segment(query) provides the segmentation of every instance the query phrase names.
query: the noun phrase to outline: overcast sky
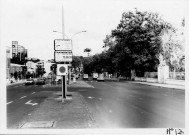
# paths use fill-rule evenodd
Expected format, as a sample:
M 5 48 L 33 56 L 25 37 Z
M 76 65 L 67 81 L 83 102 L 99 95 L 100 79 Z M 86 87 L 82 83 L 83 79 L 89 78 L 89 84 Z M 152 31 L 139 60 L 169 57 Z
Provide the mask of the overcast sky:
M 123 12 L 131 10 L 134 10 L 134 8 L 138 8 L 138 10 L 147 11 L 158 12 L 166 20 L 174 25 L 178 26 L 181 22 L 184 17 L 184 7 L 186 4 L 181 0 L 1 0 L 1 44 L 5 46 L 11 46 L 12 41 L 18 41 L 18 44 L 24 46 L 28 51 L 28 56 L 38 58 L 45 60 L 54 58 L 54 47 L 53 43 L 54 39 L 59 39 L 63 36 L 59 33 L 54 33 L 53 30 L 56 30 L 62 32 L 62 4 L 64 8 L 64 18 L 65 32 L 66 36 L 70 37 L 80 31 L 85 30 L 88 32 L 79 34 L 73 37 L 73 51 L 74 55 L 81 55 L 85 56 L 88 55 L 84 53 L 84 48 L 91 48 L 92 50 L 91 55 L 103 51 L 103 40 L 105 39 L 106 35 L 111 33 L 111 30 L 115 29 L 120 21 Z

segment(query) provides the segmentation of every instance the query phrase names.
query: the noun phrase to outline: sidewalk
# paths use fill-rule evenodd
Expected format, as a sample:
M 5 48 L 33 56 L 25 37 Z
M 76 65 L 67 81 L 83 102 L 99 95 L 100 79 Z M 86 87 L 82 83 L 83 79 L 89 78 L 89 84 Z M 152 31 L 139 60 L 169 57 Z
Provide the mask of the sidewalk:
M 151 86 L 155 86 L 160 87 L 169 88 L 178 89 L 185 90 L 185 85 L 181 85 L 167 84 L 154 83 L 146 82 L 132 81 L 129 82 L 132 83 L 136 83 L 143 84 Z
M 37 110 L 31 113 L 31 115 L 26 118 L 25 119 L 25 120 L 21 122 L 19 128 L 23 129 L 34 128 L 43 128 L 58 129 L 56 128 L 62 129 L 91 128 L 96 128 L 97 126 L 92 114 L 88 108 L 87 102 L 84 100 L 83 96 L 76 92 L 70 92 L 68 93 L 72 95 L 71 97 L 67 97 L 67 99 L 62 103 L 61 91 L 59 92 L 55 92 L 42 103 L 40 105 Z M 86 87 L 90 87 L 86 83 L 81 81 L 77 81 L 77 85 L 79 86 L 79 85 L 83 86 L 85 83 Z M 75 84 L 71 83 L 70 87 Z
M 27 80 L 25 79 L 23 80 L 19 80 L 15 82 L 12 83 L 8 82 L 7 82 L 6 86 L 10 86 L 18 84 L 22 84 Z

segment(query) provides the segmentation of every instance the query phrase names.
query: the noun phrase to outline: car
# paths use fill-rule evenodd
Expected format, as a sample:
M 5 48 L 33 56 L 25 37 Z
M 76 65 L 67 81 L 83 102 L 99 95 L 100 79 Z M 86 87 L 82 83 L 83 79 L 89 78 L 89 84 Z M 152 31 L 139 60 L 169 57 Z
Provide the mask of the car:
M 34 84 L 34 80 L 32 79 L 27 79 L 25 83 L 25 85 L 33 85 Z
M 104 77 L 103 74 L 99 74 L 99 78 L 98 76 L 97 81 L 104 81 Z
M 88 74 L 84 74 L 83 76 L 83 80 L 88 80 L 89 76 L 88 78 Z
M 93 80 L 97 80 L 98 76 L 98 73 L 93 73 Z
M 36 82 L 36 85 L 44 85 L 45 84 L 45 80 L 42 78 L 38 78 Z

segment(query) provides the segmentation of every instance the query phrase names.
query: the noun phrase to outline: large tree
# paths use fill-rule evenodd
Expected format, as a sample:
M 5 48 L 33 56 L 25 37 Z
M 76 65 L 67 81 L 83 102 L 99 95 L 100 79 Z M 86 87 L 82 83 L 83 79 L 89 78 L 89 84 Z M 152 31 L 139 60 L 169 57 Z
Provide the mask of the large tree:
M 122 18 L 116 29 L 112 31 L 112 37 L 114 37 L 116 43 L 114 47 L 115 56 L 114 61 L 118 61 L 115 63 L 119 70 L 123 71 L 125 69 L 135 69 L 139 71 L 153 71 L 157 70 L 157 66 L 159 63 L 159 54 L 162 50 L 160 35 L 164 29 L 173 29 L 171 25 L 160 18 L 160 17 L 157 13 L 145 12 L 140 12 L 136 9 L 135 11 L 124 12 L 122 15 Z
M 166 30 L 162 32 L 161 37 L 162 44 L 163 48 L 162 54 L 165 61 L 172 71 L 183 71 L 185 69 L 184 66 L 184 61 L 185 57 L 184 50 L 185 50 L 184 43 L 185 42 L 183 29 L 184 27 L 184 22 L 181 23 L 181 28 L 176 30 Z

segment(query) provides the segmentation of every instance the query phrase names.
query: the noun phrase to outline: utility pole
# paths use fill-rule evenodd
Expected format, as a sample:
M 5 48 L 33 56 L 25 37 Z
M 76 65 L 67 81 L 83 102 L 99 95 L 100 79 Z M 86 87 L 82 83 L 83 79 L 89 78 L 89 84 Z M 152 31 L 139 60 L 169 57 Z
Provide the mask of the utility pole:
M 64 13 L 63 4 L 62 6 L 62 35 L 64 40 L 65 31 L 64 33 Z

